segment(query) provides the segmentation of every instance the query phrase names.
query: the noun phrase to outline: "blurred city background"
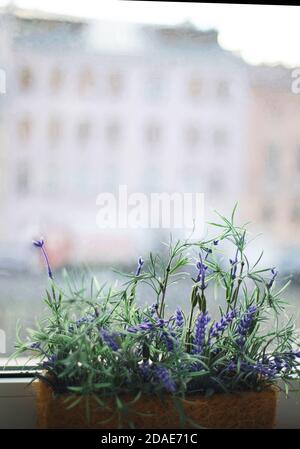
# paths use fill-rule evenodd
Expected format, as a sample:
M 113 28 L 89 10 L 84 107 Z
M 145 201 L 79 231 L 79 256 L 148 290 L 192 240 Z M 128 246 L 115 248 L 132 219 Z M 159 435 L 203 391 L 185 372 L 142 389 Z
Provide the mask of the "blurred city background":
M 216 219 L 213 210 L 229 215 L 235 203 L 239 204 L 237 216 L 241 222 L 251 221 L 250 232 L 264 234 L 254 242 L 253 253 L 258 254 L 264 247 L 266 264 L 278 266 L 282 280 L 292 273 L 292 284 L 287 294 L 288 300 L 298 309 L 300 286 L 300 130 L 299 126 L 300 96 L 292 92 L 292 66 L 283 64 L 250 64 L 241 53 L 222 48 L 217 29 L 202 29 L 190 19 L 172 24 L 128 22 L 109 19 L 102 20 L 20 7 L 10 3 L 0 8 L 0 68 L 6 73 L 6 93 L 0 96 L 0 326 L 7 333 L 8 353 L 12 351 L 17 318 L 26 324 L 32 324 L 41 311 L 41 298 L 46 282 L 43 261 L 31 244 L 32 238 L 45 237 L 51 262 L 59 279 L 61 267 L 88 265 L 103 280 L 112 279 L 109 268 L 114 266 L 132 271 L 137 257 L 160 249 L 162 241 L 168 240 L 169 230 L 100 230 L 96 224 L 96 197 L 103 191 L 117 194 L 119 185 L 128 185 L 128 192 L 203 192 L 205 196 L 205 220 Z

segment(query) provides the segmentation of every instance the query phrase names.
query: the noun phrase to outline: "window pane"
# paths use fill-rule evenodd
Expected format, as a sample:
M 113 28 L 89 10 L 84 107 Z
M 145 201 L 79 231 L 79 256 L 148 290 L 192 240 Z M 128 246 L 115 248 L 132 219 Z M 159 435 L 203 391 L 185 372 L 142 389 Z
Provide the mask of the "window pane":
M 293 281 L 286 299 L 293 305 L 297 304 L 300 291 L 300 202 L 300 133 L 299 128 L 300 84 L 296 69 L 300 65 L 299 38 L 300 8 L 202 4 L 149 2 L 139 9 L 135 2 L 127 2 L 131 12 L 125 14 L 118 3 L 106 9 L 97 2 L 76 1 L 42 2 L 38 10 L 29 8 L 20 0 L 17 8 L 11 5 L 0 7 L 0 356 L 8 357 L 13 351 L 17 319 L 30 328 L 41 314 L 43 292 L 48 283 L 43 258 L 31 244 L 33 239 L 44 237 L 57 282 L 63 286 L 63 267 L 72 269 L 76 280 L 80 278 L 83 265 L 91 267 L 103 282 L 115 279 L 111 266 L 132 274 L 138 256 L 161 249 L 160 242 L 167 241 L 171 232 L 175 239 L 186 235 L 186 229 L 132 227 L 128 224 L 101 228 L 97 224 L 99 194 L 111 194 L 115 201 L 118 219 L 139 217 L 137 194 L 145 195 L 148 202 L 151 193 L 184 194 L 190 192 L 205 193 L 205 221 L 217 221 L 214 209 L 227 216 L 238 202 L 237 221 L 250 223 L 253 236 L 262 232 L 262 238 L 254 241 L 253 253 L 263 247 L 284 277 L 293 274 Z M 170 291 L 170 299 L 184 308 L 191 288 L 186 280 L 186 290 Z M 1 330 L 5 331 L 6 351 L 1 355 Z M 212 315 L 218 311 L 218 303 L 211 298 Z M 226 262 L 233 255 L 224 254 Z

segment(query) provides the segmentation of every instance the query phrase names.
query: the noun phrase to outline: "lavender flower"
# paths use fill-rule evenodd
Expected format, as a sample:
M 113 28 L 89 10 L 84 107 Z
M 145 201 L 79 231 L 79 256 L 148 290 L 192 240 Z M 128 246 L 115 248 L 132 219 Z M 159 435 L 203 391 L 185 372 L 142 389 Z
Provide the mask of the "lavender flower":
M 210 337 L 215 338 L 219 337 L 225 330 L 230 324 L 236 316 L 237 314 L 237 310 L 233 310 L 229 312 L 226 315 L 222 316 L 221 320 L 213 325 L 210 330 Z
M 109 330 L 103 329 L 102 329 L 100 333 L 102 339 L 104 343 L 114 351 L 117 351 L 119 348 L 120 347 L 116 340 L 117 334 L 113 334 L 108 331 Z
M 261 376 L 269 378 L 273 378 L 276 376 L 277 372 L 273 367 L 274 366 L 263 364 L 262 362 L 258 362 L 253 364 L 248 362 L 241 362 L 240 367 L 241 371 L 248 373 L 251 373 L 257 375 L 257 374 Z
M 145 320 L 145 321 L 140 324 L 136 326 L 129 327 L 127 330 L 128 332 L 133 333 L 143 332 L 152 331 L 155 327 L 155 323 L 149 322 Z
M 300 357 L 300 351 L 293 351 L 291 352 L 287 352 L 273 357 L 270 363 L 277 371 L 278 372 L 282 371 L 284 368 L 290 371 L 293 367 L 293 361 Z
M 195 330 L 195 337 L 194 341 L 195 347 L 193 351 L 195 353 L 201 353 L 203 349 L 205 341 L 205 336 L 207 324 L 209 323 L 210 319 L 207 312 L 203 313 L 204 312 L 201 312 L 198 317 L 196 321 Z
M 196 372 L 202 370 L 203 368 L 202 364 L 199 362 L 193 361 L 189 366 L 189 371 L 192 372 Z
M 205 283 L 206 271 L 208 267 L 203 263 L 201 255 L 199 255 L 200 259 L 201 260 L 197 262 L 196 266 L 198 270 L 198 275 L 196 279 L 197 284 L 199 281 L 200 283 L 200 287 L 203 292 L 206 289 L 207 285 L 207 283 Z
M 175 317 L 175 323 L 176 327 L 182 328 L 181 327 L 183 326 L 184 322 L 184 316 L 182 311 L 181 308 L 177 307 Z
M 39 342 L 35 342 L 30 345 L 30 349 L 37 350 L 35 349 L 40 349 L 41 347 L 41 343 Z
M 157 379 L 163 384 L 165 388 L 168 392 L 172 393 L 176 391 L 176 384 L 174 380 L 172 378 L 169 371 L 166 367 L 162 366 L 156 366 L 155 369 L 154 374 Z
M 139 371 L 143 381 L 145 382 L 149 382 L 151 379 L 153 373 L 152 372 L 152 367 L 149 363 L 148 361 L 142 361 L 144 362 L 139 365 Z
M 135 276 L 139 276 L 141 272 L 141 270 L 144 264 L 144 261 L 141 256 L 140 258 L 139 256 L 138 260 L 138 264 L 137 269 L 135 275 Z
M 32 242 L 35 247 L 40 248 L 42 252 L 47 266 L 48 274 L 49 278 L 53 280 L 53 275 L 49 260 L 49 259 L 44 247 L 44 243 L 45 243 L 43 238 L 40 238 L 40 240 L 35 240 Z
M 219 240 L 214 240 L 213 242 L 214 246 L 217 246 L 219 242 Z
M 278 272 L 275 268 L 275 267 L 271 269 L 272 277 L 267 285 L 267 288 L 270 290 L 273 285 L 276 278 L 278 274 Z
M 84 324 L 88 322 L 89 321 L 87 317 L 81 317 L 80 319 L 76 320 L 75 324 L 76 324 L 77 327 L 79 327 Z
M 155 303 L 153 304 L 152 304 L 150 308 L 150 313 L 152 317 L 154 315 L 157 314 L 158 309 L 158 305 L 159 304 Z
M 177 345 L 178 343 L 177 335 L 176 334 L 172 329 L 168 329 L 168 331 L 163 331 L 162 334 L 161 338 L 164 343 L 166 347 L 167 351 L 172 352 Z
M 238 325 L 237 331 L 239 335 L 237 342 L 240 347 L 242 347 L 245 343 L 246 337 L 253 323 L 254 318 L 257 311 L 257 308 L 254 306 L 250 306 L 244 314 Z

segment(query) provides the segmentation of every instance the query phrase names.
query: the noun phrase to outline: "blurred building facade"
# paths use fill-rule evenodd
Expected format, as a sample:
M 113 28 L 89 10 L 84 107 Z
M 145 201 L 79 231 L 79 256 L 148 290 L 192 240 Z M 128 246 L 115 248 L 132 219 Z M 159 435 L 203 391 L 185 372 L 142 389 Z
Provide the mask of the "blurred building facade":
M 290 260 L 294 258 L 298 259 L 297 254 L 300 242 L 299 230 L 300 226 L 300 134 L 299 126 L 300 104 L 299 96 L 292 92 L 292 83 L 291 70 L 281 66 L 272 67 L 261 66 L 259 67 L 251 67 L 249 76 L 251 88 L 250 103 L 249 139 L 248 162 L 248 173 L 249 215 L 269 237 L 278 248 L 289 254 L 291 269 L 299 268 L 299 262 Z
M 114 193 L 119 185 L 126 184 L 129 192 L 205 192 L 207 219 L 214 208 L 229 212 L 236 201 L 240 201 L 242 213 L 260 223 L 266 223 L 275 209 L 278 214 L 277 230 L 283 239 L 287 237 L 282 225 L 292 213 L 291 229 L 297 229 L 300 213 L 297 207 L 297 173 L 294 182 L 284 170 L 299 170 L 300 153 L 296 111 L 298 98 L 289 91 L 281 76 L 273 78 L 278 68 L 251 68 L 239 57 L 221 48 L 215 31 L 199 31 L 188 23 L 172 27 L 157 27 L 85 22 L 69 18 L 15 10 L 1 15 L 0 64 L 7 72 L 7 94 L 0 97 L 1 131 L 1 215 L 6 218 L 1 224 L 1 241 L 10 243 L 16 239 L 22 243 L 41 233 L 48 236 L 53 247 L 60 248 L 51 255 L 56 265 L 79 260 L 98 261 L 126 258 L 152 246 L 155 235 L 134 231 L 104 232 L 96 228 L 96 196 L 105 190 Z M 278 176 L 285 176 L 283 206 L 278 206 Z

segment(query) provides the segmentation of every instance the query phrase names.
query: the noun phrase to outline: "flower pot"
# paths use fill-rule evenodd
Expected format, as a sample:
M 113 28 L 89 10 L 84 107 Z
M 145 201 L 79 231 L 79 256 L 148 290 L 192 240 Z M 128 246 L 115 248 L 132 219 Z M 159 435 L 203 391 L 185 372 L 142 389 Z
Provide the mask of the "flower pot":
M 69 393 L 54 397 L 51 387 L 38 380 L 35 384 L 37 392 L 37 405 L 38 427 L 54 429 L 83 428 L 110 429 L 124 428 L 151 429 L 173 429 L 199 427 L 211 428 L 246 429 L 273 428 L 275 424 L 277 396 L 278 392 L 275 387 L 262 392 L 246 392 L 231 394 L 216 394 L 208 398 L 198 394 L 187 396 L 181 401 L 189 420 L 182 424 L 178 410 L 175 405 L 172 397 L 167 395 L 160 399 L 156 396 L 141 396 L 138 400 L 131 404 L 133 397 L 129 395 L 123 395 L 122 400 L 127 406 L 121 415 L 118 410 L 113 399 L 104 399 L 105 407 L 100 405 L 95 399 L 91 398 L 89 403 L 90 419 L 86 416 L 86 397 L 72 408 L 68 408 L 71 402 L 65 401 L 71 398 Z

